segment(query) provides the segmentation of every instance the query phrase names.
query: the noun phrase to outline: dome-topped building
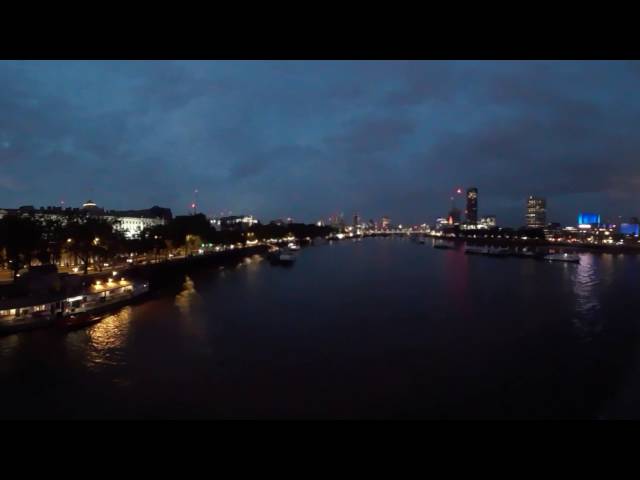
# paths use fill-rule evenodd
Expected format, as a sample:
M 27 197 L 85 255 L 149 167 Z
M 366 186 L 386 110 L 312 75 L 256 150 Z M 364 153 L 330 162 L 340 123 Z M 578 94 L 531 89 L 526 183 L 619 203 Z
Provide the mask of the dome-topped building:
M 103 213 L 104 211 L 102 208 L 98 207 L 96 203 L 95 203 L 91 200 L 86 201 L 82 206 L 82 210 L 91 213 Z

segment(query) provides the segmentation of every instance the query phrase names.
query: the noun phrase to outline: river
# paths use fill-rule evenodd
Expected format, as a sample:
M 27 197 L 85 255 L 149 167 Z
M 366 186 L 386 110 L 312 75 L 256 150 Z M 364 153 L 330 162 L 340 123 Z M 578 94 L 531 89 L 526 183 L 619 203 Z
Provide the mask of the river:
M 640 256 L 583 253 L 580 264 L 547 263 L 530 259 L 469 256 L 460 251 L 440 250 L 402 238 L 367 238 L 360 242 L 345 241 L 303 248 L 292 267 L 275 266 L 255 255 L 235 267 L 200 269 L 181 280 L 182 289 L 163 289 L 143 304 L 123 308 L 92 326 L 67 333 L 54 328 L 0 337 L 0 418 L 428 418 L 449 419 L 640 418 L 640 330 L 637 315 Z

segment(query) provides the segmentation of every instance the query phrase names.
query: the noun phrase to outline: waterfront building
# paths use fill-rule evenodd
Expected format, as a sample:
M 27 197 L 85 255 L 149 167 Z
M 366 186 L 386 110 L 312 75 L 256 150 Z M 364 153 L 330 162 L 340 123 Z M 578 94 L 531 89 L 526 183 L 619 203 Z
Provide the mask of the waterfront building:
M 381 229 L 384 230 L 388 230 L 390 226 L 390 218 L 385 216 L 384 215 L 381 219 Z
M 161 218 L 153 218 L 129 216 L 105 216 L 106 219 L 112 222 L 114 230 L 124 233 L 125 237 L 129 239 L 139 238 L 143 230 L 158 225 L 162 225 L 166 222 Z
M 496 216 L 494 215 L 487 215 L 480 218 L 478 226 L 482 228 L 495 228 L 497 225 Z
M 16 209 L 3 209 L 4 215 L 13 215 L 32 219 L 42 224 L 54 221 L 64 225 L 71 220 L 77 220 L 82 221 L 90 216 L 102 218 L 113 223 L 114 229 L 123 232 L 127 238 L 136 238 L 143 229 L 156 224 L 164 224 L 172 219 L 171 209 L 155 206 L 149 209 L 139 210 L 116 211 L 114 210 L 105 212 L 103 208 L 97 206 L 94 202 L 89 200 L 83 204 L 81 208 L 43 207 L 37 209 L 32 206 L 22 206 Z
M 529 228 L 544 228 L 546 225 L 546 199 L 539 197 L 529 196 L 527 200 L 526 217 L 526 226 Z
M 172 220 L 173 216 L 170 209 L 154 206 L 150 209 L 117 211 L 117 210 L 108 211 L 103 217 L 112 223 L 114 229 L 123 233 L 127 239 L 139 238 L 143 230 L 158 225 L 163 225 Z
M 579 213 L 578 218 L 578 228 L 588 229 L 594 227 L 598 227 L 601 223 L 601 217 L 599 214 L 591 213 Z
M 449 219 L 444 217 L 440 217 L 436 219 L 436 229 L 439 230 L 443 229 L 445 227 L 449 226 Z
M 466 219 L 467 223 L 476 225 L 478 218 L 478 190 L 476 187 L 472 187 L 467 190 L 466 211 Z
M 258 223 L 258 220 L 251 215 L 240 215 L 238 216 L 230 216 L 222 217 L 213 220 L 212 224 L 217 227 L 221 230 L 244 230 Z M 283 225 L 284 225 L 284 222 L 280 221 Z M 278 224 L 277 221 L 274 223 Z
M 638 236 L 640 233 L 640 225 L 637 223 L 622 223 L 619 228 L 619 232 L 624 235 L 629 235 Z

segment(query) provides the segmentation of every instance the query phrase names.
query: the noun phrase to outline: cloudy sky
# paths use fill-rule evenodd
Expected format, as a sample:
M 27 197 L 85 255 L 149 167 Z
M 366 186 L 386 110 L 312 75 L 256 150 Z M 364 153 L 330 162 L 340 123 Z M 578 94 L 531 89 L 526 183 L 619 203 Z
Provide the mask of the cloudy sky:
M 198 188 L 200 210 L 206 213 L 252 213 L 264 220 L 287 217 L 310 222 L 342 211 L 348 219 L 357 211 L 366 219 L 387 215 L 400 222 L 421 223 L 447 213 L 455 187 L 478 186 L 480 215 L 496 214 L 500 224 L 522 225 L 526 195 L 533 194 L 547 197 L 550 220 L 573 224 L 578 211 L 595 211 L 611 218 L 640 216 L 640 62 L 400 62 L 341 61 L 109 62 L 0 62 L 0 207 L 58 205 L 78 206 L 88 198 L 107 208 L 146 208 L 156 204 L 172 208 L 175 214 L 185 213 Z

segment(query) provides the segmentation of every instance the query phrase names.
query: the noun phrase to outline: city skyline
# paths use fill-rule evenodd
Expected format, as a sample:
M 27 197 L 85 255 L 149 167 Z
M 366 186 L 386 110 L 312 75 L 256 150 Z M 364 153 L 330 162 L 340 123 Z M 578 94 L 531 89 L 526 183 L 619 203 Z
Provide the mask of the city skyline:
M 365 218 L 386 216 L 407 223 L 431 222 L 448 212 L 450 191 L 458 185 L 478 187 L 480 199 L 478 215 L 495 214 L 500 224 L 523 225 L 525 201 L 531 195 L 548 199 L 547 220 L 572 225 L 579 211 L 597 211 L 605 218 L 638 216 L 640 169 L 636 160 L 640 149 L 633 122 L 640 107 L 634 95 L 640 72 L 639 62 L 325 62 L 26 62 L 0 62 L 0 104 L 4 112 L 0 125 L 0 207 L 80 205 L 89 198 L 111 209 L 170 207 L 177 215 L 188 212 L 198 189 L 198 211 L 214 216 L 220 212 L 251 213 L 262 219 L 292 217 L 309 223 L 335 212 L 358 213 Z

